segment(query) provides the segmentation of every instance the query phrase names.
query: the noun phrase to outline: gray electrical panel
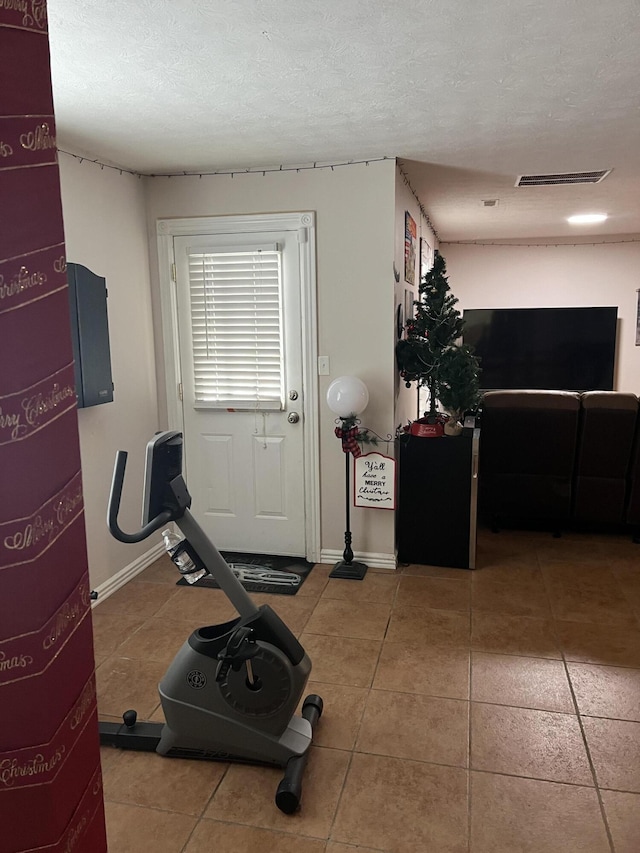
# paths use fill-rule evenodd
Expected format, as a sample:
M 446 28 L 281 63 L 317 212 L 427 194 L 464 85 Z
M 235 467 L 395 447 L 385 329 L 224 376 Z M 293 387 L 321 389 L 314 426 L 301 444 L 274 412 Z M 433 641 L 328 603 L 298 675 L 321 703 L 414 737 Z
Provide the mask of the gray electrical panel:
M 106 280 L 80 264 L 68 263 L 67 267 L 73 351 L 75 363 L 76 390 L 79 408 L 92 406 L 113 401 L 113 391 L 108 324 Z

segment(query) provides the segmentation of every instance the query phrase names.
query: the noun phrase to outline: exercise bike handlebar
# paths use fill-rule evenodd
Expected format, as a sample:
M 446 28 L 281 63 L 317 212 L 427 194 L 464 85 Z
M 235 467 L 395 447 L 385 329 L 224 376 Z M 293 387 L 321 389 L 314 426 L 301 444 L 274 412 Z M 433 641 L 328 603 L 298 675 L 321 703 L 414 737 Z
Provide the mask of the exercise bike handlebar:
M 120 450 L 117 454 L 114 469 L 112 482 L 108 505 L 107 522 L 111 534 L 118 540 L 125 543 L 136 543 L 143 540 L 172 520 L 174 516 L 169 510 L 163 511 L 140 529 L 137 533 L 129 534 L 122 531 L 118 524 L 117 518 L 119 511 L 128 452 Z

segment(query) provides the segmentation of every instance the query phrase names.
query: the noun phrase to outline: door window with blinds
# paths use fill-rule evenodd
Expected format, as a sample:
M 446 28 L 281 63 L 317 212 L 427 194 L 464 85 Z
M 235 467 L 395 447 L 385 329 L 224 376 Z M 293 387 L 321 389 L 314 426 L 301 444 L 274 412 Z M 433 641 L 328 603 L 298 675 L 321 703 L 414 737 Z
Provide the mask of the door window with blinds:
M 282 307 L 282 250 L 278 244 L 210 249 L 189 248 L 188 260 L 195 408 L 282 410 L 284 406 L 283 316 Z

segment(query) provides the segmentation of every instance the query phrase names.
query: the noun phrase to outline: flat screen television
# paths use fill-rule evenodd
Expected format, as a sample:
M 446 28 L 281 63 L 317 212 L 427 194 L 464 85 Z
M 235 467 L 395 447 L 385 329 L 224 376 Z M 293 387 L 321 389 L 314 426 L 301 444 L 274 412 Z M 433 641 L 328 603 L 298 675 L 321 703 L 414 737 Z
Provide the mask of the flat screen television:
M 481 367 L 480 383 L 482 390 L 526 389 L 579 391 L 598 390 L 613 390 L 617 319 L 617 307 L 527 308 L 471 309 L 463 311 L 464 326 L 463 341 L 474 348 Z

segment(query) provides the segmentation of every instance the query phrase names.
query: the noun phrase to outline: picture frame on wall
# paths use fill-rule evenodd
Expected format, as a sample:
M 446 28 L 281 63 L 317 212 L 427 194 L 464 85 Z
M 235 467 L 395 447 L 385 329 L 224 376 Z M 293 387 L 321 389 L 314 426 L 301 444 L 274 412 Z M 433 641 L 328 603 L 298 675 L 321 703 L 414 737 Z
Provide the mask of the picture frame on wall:
M 410 289 L 405 289 L 404 296 L 404 313 L 405 323 L 407 323 L 413 318 L 414 314 L 414 292 Z
M 405 282 L 414 285 L 416 282 L 416 254 L 417 232 L 417 224 L 408 211 L 405 211 L 405 267 L 404 274 Z
M 432 268 L 434 261 L 434 250 L 425 238 L 420 238 L 420 283 L 428 271 Z
M 402 303 L 399 303 L 396 308 L 396 335 L 398 341 L 402 338 L 404 329 L 404 311 Z

